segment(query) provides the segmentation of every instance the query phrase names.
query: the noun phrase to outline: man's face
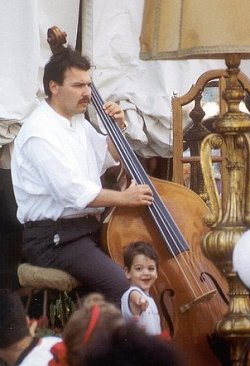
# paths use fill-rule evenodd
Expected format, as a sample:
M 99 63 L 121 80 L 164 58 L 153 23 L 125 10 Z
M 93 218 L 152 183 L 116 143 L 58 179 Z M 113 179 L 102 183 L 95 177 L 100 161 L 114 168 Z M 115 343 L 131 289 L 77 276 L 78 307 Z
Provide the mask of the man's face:
M 91 87 L 90 89 L 91 80 L 90 71 L 85 71 L 73 67 L 66 70 L 63 85 L 59 85 L 55 82 L 51 80 L 50 86 L 52 94 L 51 100 L 51 104 L 54 109 L 60 114 L 65 117 L 69 119 L 75 114 L 84 113 L 91 99 Z

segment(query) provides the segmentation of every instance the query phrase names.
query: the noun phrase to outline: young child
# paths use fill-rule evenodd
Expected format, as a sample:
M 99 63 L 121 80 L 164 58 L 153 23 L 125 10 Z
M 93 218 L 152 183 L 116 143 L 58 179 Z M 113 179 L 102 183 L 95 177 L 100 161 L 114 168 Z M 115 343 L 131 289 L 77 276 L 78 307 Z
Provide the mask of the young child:
M 158 335 L 162 332 L 160 323 L 160 319 L 156 303 L 149 293 L 151 287 L 158 277 L 158 256 L 154 248 L 149 244 L 145 242 L 137 242 L 129 245 L 124 252 L 124 266 L 125 274 L 130 283 L 130 287 L 123 295 L 121 299 L 121 309 L 124 320 L 129 321 L 133 319 L 137 321 L 139 325 L 143 327 L 149 335 Z

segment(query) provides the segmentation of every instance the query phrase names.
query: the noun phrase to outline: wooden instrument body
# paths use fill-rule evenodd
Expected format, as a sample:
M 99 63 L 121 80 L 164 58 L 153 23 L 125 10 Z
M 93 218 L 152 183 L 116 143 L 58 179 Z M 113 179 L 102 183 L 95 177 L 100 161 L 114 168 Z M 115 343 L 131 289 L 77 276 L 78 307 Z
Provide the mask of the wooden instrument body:
M 227 306 L 223 301 L 218 293 L 207 301 L 194 304 L 194 295 L 187 285 L 187 281 L 196 290 L 197 286 L 189 271 L 185 271 L 187 264 L 194 274 L 197 270 L 196 265 L 199 265 L 199 275 L 197 276 L 198 286 L 203 287 L 204 284 L 199 277 L 203 272 L 209 273 L 219 284 L 223 290 L 227 289 L 227 284 L 218 271 L 210 261 L 204 257 L 200 245 L 202 237 L 207 230 L 206 226 L 203 222 L 203 216 L 207 213 L 208 209 L 204 202 L 192 191 L 184 186 L 171 182 L 167 182 L 154 178 L 150 178 L 186 240 L 189 245 L 190 250 L 179 254 L 174 258 L 168 251 L 166 246 L 153 222 L 147 207 L 129 208 L 116 208 L 104 230 L 103 235 L 104 250 L 118 263 L 123 264 L 123 248 L 132 242 L 143 241 L 151 243 L 158 252 L 160 259 L 160 266 L 158 279 L 151 293 L 158 305 L 160 312 L 163 326 L 169 330 L 177 347 L 187 360 L 186 364 L 192 366 L 200 366 L 221 365 L 208 345 L 207 337 L 214 332 L 216 323 L 227 310 Z M 205 284 L 214 289 L 212 281 L 205 274 Z M 163 306 L 168 311 L 169 322 L 164 315 Z

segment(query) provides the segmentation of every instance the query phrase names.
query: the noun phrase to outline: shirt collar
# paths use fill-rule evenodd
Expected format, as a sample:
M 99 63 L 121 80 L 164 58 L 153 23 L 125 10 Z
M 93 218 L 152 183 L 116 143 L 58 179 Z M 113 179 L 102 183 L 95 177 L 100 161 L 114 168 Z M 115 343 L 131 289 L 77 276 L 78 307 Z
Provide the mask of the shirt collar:
M 65 117 L 64 117 L 54 110 L 49 104 L 47 100 L 48 99 L 44 99 L 41 103 L 42 108 L 44 108 L 46 110 L 47 114 L 51 115 L 52 118 L 57 120 L 61 123 L 66 127 L 70 128 L 71 126 L 71 124 L 69 120 Z

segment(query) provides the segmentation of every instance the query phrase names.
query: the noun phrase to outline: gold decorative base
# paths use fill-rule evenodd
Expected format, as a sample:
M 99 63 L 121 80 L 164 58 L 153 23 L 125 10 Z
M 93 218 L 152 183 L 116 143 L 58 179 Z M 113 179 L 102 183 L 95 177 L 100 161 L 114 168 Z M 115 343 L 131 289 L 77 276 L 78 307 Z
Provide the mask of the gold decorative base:
M 249 292 L 240 280 L 232 267 L 232 254 L 236 243 L 244 231 L 250 227 L 250 171 L 249 167 L 250 161 L 250 115 L 239 111 L 239 104 L 244 96 L 244 91 L 237 77 L 239 71 L 240 57 L 236 54 L 226 56 L 227 70 L 228 74 L 225 98 L 229 109 L 222 118 L 217 121 L 215 128 L 216 133 L 208 136 L 204 139 L 201 150 L 201 161 L 205 184 L 211 205 L 211 212 L 206 219 L 207 224 L 212 227 L 203 239 L 202 248 L 204 253 L 217 267 L 226 278 L 229 285 L 229 298 L 230 302 L 228 311 L 218 323 L 216 327 L 217 334 L 227 339 L 231 345 L 231 359 L 234 366 L 247 365 L 247 360 L 246 356 L 250 338 L 250 311 Z M 212 163 L 208 161 L 211 148 L 220 148 L 224 143 L 227 159 L 228 188 L 227 192 L 226 207 L 221 207 L 220 200 L 212 174 Z

